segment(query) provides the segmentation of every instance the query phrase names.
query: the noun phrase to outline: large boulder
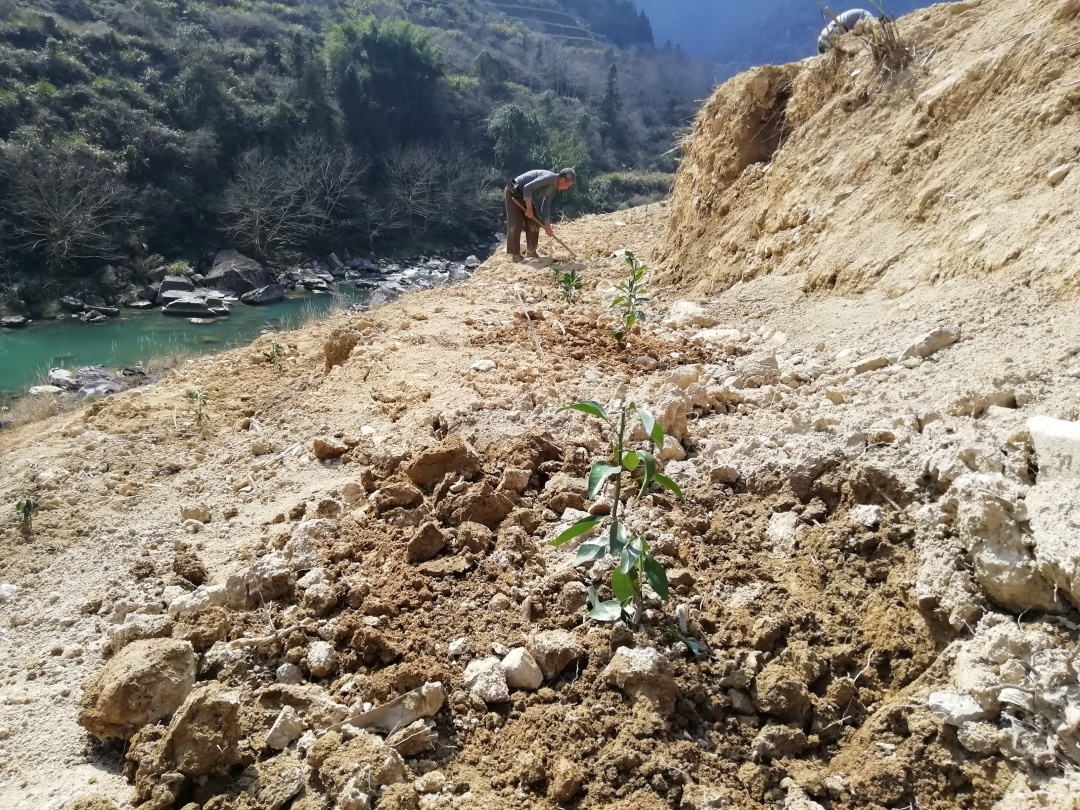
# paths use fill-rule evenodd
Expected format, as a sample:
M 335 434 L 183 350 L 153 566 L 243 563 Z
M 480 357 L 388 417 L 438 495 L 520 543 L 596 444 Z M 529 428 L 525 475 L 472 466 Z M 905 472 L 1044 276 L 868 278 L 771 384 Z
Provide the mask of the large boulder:
M 0 317 L 0 327 L 7 328 L 21 328 L 26 326 L 31 322 L 26 317 L 18 315 L 10 315 L 6 316 Z
M 240 725 L 240 699 L 238 693 L 227 691 L 225 686 L 215 680 L 194 690 L 175 715 L 162 740 L 157 770 L 162 773 L 174 771 L 190 776 L 199 776 L 225 772 L 240 761 L 238 745 L 242 736 Z
M 251 305 L 259 305 L 273 303 L 283 300 L 286 292 L 284 285 L 274 283 L 245 293 L 240 296 L 240 299 L 243 303 Z
M 162 295 L 171 291 L 176 291 L 188 293 L 193 292 L 195 288 L 193 282 L 184 276 L 166 275 L 162 281 L 158 291 Z
M 239 295 L 275 284 L 275 279 L 261 264 L 233 250 L 223 250 L 217 254 L 213 268 L 204 278 L 205 286 L 233 290 Z
M 59 301 L 62 308 L 70 312 L 79 313 L 83 311 L 84 307 L 84 303 L 81 299 L 71 296 L 63 296 Z
M 84 689 L 79 721 L 91 734 L 100 739 L 130 737 L 143 726 L 170 718 L 187 697 L 195 685 L 196 659 L 194 649 L 189 642 L 170 639 L 147 639 L 133 642 L 122 649 Z
M 1080 483 L 1080 423 L 1039 416 L 1029 419 L 1028 424 L 1036 454 L 1039 470 L 1036 485 L 1026 494 L 1026 505 L 1034 541 L 1034 557 L 1041 578 L 1052 585 L 1054 594 L 1063 593 L 1076 605 L 1080 605 L 1080 540 L 1077 528 L 1080 524 L 1080 503 L 1076 496 Z

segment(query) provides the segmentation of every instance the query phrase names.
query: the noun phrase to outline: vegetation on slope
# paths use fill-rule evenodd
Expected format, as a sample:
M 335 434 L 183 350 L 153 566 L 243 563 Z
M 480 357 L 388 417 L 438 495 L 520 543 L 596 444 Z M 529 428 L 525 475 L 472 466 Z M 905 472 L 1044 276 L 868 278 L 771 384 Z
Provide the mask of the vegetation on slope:
M 409 0 L 303 2 L 172 0 L 0 0 L 0 272 L 9 307 L 33 307 L 35 297 L 55 295 L 58 279 L 97 273 L 106 262 L 146 266 L 167 258 L 192 257 L 206 247 L 228 243 L 268 258 L 283 259 L 296 252 L 455 240 L 497 213 L 502 178 L 534 166 L 576 165 L 584 179 L 561 206 L 572 213 L 614 208 L 662 186 L 654 173 L 674 170 L 667 148 L 708 83 L 705 68 L 670 50 L 653 50 L 648 21 L 628 0 L 520 0 L 515 4 L 462 0 L 434 3 Z M 296 226 L 267 235 L 265 221 L 277 219 Z

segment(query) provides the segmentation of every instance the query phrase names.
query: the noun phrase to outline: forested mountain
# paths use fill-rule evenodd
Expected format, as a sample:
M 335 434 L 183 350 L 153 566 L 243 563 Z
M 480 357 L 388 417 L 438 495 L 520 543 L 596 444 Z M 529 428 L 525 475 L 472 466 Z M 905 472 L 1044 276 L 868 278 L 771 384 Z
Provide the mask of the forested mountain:
M 97 271 L 107 261 L 148 264 L 227 244 L 280 261 L 300 252 L 455 239 L 497 209 L 500 178 L 537 166 L 576 165 L 584 182 L 564 200 L 570 211 L 607 210 L 666 189 L 674 132 L 691 118 L 709 85 L 709 69 L 671 50 L 653 49 L 649 19 L 628 0 L 0 0 L 0 248 L 10 306 L 20 306 L 59 276 Z
M 781 64 L 816 54 L 816 39 L 824 24 L 821 9 L 827 6 L 836 14 L 858 6 L 874 12 L 883 3 L 872 0 L 849 0 L 845 3 L 819 3 L 814 0 L 757 0 L 753 3 L 742 0 L 636 0 L 638 7 L 649 17 L 658 45 L 669 40 L 691 55 L 709 60 L 717 66 L 718 79 L 726 78 L 754 65 L 770 63 Z M 883 5 L 889 15 L 898 16 L 930 3 L 917 0 L 886 0 Z

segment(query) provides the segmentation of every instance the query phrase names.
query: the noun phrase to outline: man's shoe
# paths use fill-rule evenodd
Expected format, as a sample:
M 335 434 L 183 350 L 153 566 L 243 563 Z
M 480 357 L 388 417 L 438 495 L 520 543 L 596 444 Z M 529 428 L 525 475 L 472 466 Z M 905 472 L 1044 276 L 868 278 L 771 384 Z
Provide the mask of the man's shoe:
M 511 254 L 510 257 L 511 261 L 515 263 L 519 263 L 523 261 L 523 257 L 519 254 Z

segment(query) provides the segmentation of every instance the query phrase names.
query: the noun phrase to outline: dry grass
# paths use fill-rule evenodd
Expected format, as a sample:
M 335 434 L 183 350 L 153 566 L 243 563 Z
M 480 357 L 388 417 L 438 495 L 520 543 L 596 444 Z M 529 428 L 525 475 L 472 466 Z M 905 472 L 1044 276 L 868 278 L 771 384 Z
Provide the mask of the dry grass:
M 857 27 L 857 33 L 870 50 L 878 74 L 887 78 L 898 74 L 912 62 L 915 56 L 915 49 L 901 37 L 895 20 L 884 14 L 879 20 L 871 24 L 863 23 L 861 28 Z
M 54 416 L 72 411 L 81 407 L 86 403 L 69 394 L 63 395 L 24 396 L 11 402 L 0 411 L 0 421 L 9 421 L 13 428 L 46 420 Z

